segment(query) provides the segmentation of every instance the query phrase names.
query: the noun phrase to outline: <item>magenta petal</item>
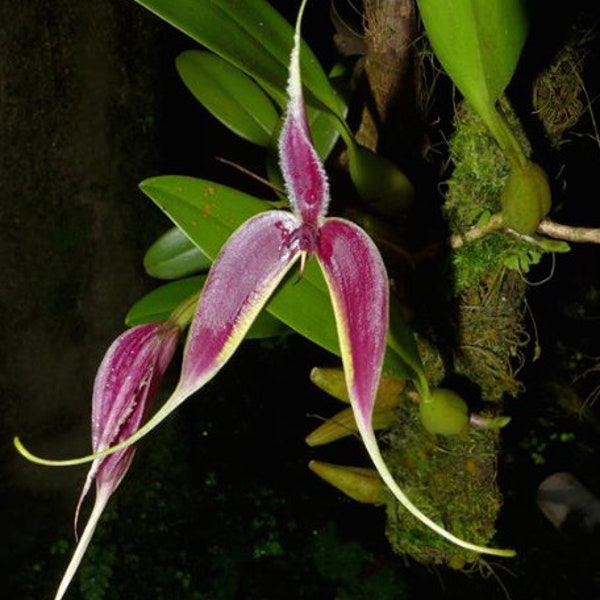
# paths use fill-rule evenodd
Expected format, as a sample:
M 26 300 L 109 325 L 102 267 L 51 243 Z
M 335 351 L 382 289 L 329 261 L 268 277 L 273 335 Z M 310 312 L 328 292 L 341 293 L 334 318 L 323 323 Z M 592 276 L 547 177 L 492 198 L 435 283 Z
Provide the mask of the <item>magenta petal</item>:
M 329 201 L 329 187 L 326 173 L 311 141 L 302 91 L 299 57 L 300 34 L 299 29 L 300 18 L 296 30 L 290 62 L 288 86 L 287 90 L 289 98 L 285 119 L 279 139 L 279 150 L 280 166 L 285 183 L 289 202 L 294 212 L 304 223 L 317 224 L 326 212 Z
M 330 292 L 335 314 L 346 381 L 355 418 L 364 445 L 380 476 L 399 502 L 414 516 L 431 529 L 448 540 L 469 550 L 502 556 L 512 556 L 514 551 L 488 548 L 467 542 L 451 534 L 420 511 L 410 500 L 398 485 L 390 472 L 380 451 L 372 425 L 372 412 L 383 361 L 388 323 L 388 287 L 386 271 L 379 253 L 371 239 L 357 226 L 341 219 L 327 218 L 321 228 L 317 255 Z
M 174 354 L 180 331 L 176 324 L 169 322 L 139 325 L 128 330 L 115 340 L 106 353 L 97 373 L 94 385 L 92 405 L 92 448 L 94 452 L 101 451 L 122 441 L 138 430 L 159 384 Z M 128 470 L 134 453 L 134 448 L 130 447 L 93 462 L 80 497 L 75 518 L 76 523 L 82 500 L 90 488 L 92 481 L 96 479 L 97 492 L 112 494 Z
M 92 413 L 92 448 L 96 453 L 129 437 L 138 430 L 161 380 L 175 352 L 180 330 L 175 323 L 165 322 L 141 325 L 130 329 L 117 338 L 109 348 L 99 368 L 94 385 Z M 77 523 L 82 502 L 95 479 L 96 483 L 96 499 L 82 536 L 60 583 L 55 600 L 61 599 L 65 594 L 90 542 L 99 519 L 108 501 L 127 473 L 135 452 L 135 447 L 131 446 L 93 462 L 86 478 L 75 512 L 75 528 Z
M 338 218 L 328 218 L 321 227 L 317 255 L 329 289 L 335 313 L 343 363 L 350 395 L 355 412 L 364 426 L 370 428 L 372 411 L 384 357 L 388 324 L 388 279 L 382 259 L 374 243 L 365 232 L 353 223 Z
M 153 430 L 194 392 L 198 390 L 217 373 L 238 347 L 249 328 L 279 283 L 300 255 L 303 238 L 298 233 L 301 224 L 295 216 L 288 212 L 280 211 L 268 211 L 255 216 L 239 227 L 231 236 L 215 260 L 205 283 L 188 335 L 179 383 L 171 396 L 143 426 L 135 430 L 129 430 L 129 436 L 122 436 L 111 445 L 113 454 L 122 452 Z
M 286 190 L 290 204 L 295 213 L 306 223 L 318 223 L 322 215 L 326 212 L 329 199 L 328 183 L 324 169 L 314 149 L 306 131 L 293 116 L 293 111 L 289 111 L 279 141 L 280 165 L 282 173 L 286 186 Z
M 122 430 L 138 428 L 143 414 L 147 398 L 154 393 L 174 353 L 179 335 L 179 329 L 173 322 L 142 324 L 127 330 L 113 342 L 106 354 L 98 370 L 94 384 L 92 411 L 92 449 L 96 452 L 115 444 L 118 438 L 123 439 L 130 434 Z
M 299 242 L 294 233 L 300 224 L 294 215 L 283 211 L 269 211 L 255 216 L 238 228 L 229 239 L 214 262 L 204 287 L 190 330 L 184 353 L 179 398 L 185 398 L 205 384 L 232 355 L 257 316 L 281 280 L 299 256 Z

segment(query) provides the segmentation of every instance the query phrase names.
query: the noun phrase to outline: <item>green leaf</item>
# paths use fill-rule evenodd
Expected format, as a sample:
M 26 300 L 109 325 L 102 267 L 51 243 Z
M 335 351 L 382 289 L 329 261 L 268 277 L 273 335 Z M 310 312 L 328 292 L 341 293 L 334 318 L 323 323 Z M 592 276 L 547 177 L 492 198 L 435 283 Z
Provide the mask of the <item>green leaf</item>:
M 171 176 L 167 175 L 146 179 L 140 185 L 140 189 L 153 200 L 186 235 L 201 250 L 213 261 L 220 249 L 234 230 L 250 217 L 269 208 L 269 203 L 232 188 L 206 180 L 183 176 Z
M 344 93 L 339 91 L 340 85 L 339 81 L 340 77 L 336 75 L 336 66 L 329 73 L 330 80 L 342 99 L 344 104 L 343 115 L 335 115 L 329 110 L 321 110 L 307 105 L 307 114 L 313 145 L 322 161 L 325 162 L 340 137 L 340 129 L 347 129 L 345 122 L 338 117 L 345 116 L 346 112 L 351 96 L 351 90 Z
M 210 52 L 202 51 L 185 51 L 176 58 L 176 68 L 184 83 L 195 97 L 221 122 L 239 136 L 260 146 L 268 146 L 270 142 L 279 118 L 278 112 L 265 92 L 249 77 L 225 60 Z
M 435 54 L 454 83 L 486 124 L 507 156 L 512 166 L 523 167 L 527 160 L 520 144 L 504 118 L 496 110 L 495 103 L 503 93 L 514 73 L 527 35 L 528 23 L 525 0 L 417 0 L 423 22 Z
M 421 16 L 428 36 L 434 51 L 442 65 L 457 87 L 478 112 L 484 107 L 491 107 L 504 91 L 515 71 L 527 34 L 528 24 L 524 0 L 417 0 Z
M 214 260 L 220 249 L 234 230 L 254 214 L 269 208 L 267 203 L 231 188 L 205 180 L 182 176 L 160 176 L 143 181 L 139 186 L 205 254 Z M 295 331 L 334 354 L 340 354 L 334 316 L 326 284 L 316 261 L 309 261 L 301 279 L 294 273 L 287 277 L 266 306 L 267 311 Z M 413 378 L 414 370 L 396 350 L 388 353 L 386 368 L 391 375 Z
M 205 283 L 206 275 L 183 279 L 163 285 L 152 291 L 136 302 L 127 313 L 125 321 L 129 327 L 141 324 L 166 320 L 178 306 L 195 294 L 199 294 Z M 290 331 L 280 320 L 263 311 L 258 317 L 246 335 L 246 339 L 259 339 L 280 336 Z
M 302 277 L 298 279 L 298 272 L 292 272 L 276 291 L 267 305 L 266 309 L 293 329 L 305 337 L 329 351 L 339 356 L 340 352 L 333 310 L 325 282 L 318 264 L 313 259 L 306 264 Z
M 290 329 L 278 319 L 268 312 L 263 310 L 259 314 L 246 335 L 246 339 L 260 339 L 276 337 L 290 333 Z
M 174 226 L 164 234 L 149 248 L 144 257 L 144 268 L 149 275 L 161 279 L 179 279 L 186 276 L 208 270 L 212 261 L 196 247 L 182 231 Z
M 280 115 L 269 98 L 255 82 L 241 71 L 223 59 L 209 52 L 203 51 L 186 51 L 179 55 L 176 61 L 177 69 L 184 83 L 195 97 L 219 120 L 236 134 L 258 145 L 266 147 L 278 139 L 276 134 L 280 124 Z M 308 119 L 314 145 L 323 162 L 330 153 L 339 137 L 339 126 L 335 117 L 329 111 L 308 107 Z
M 402 308 L 395 296 L 390 295 L 390 311 L 388 335 L 388 349 L 384 363 L 384 373 L 389 369 L 395 374 L 395 363 L 398 359 L 407 366 L 405 373 L 411 373 L 405 376 L 418 383 L 421 392 L 428 388 L 427 379 L 421 357 L 412 331 L 403 315 Z
M 236 0 L 135 0 L 151 11 L 256 80 L 283 109 L 287 100 L 285 92 L 293 37 L 293 27 L 265 0 L 240 1 Z M 344 106 L 314 55 L 307 45 L 303 43 L 301 51 L 301 66 L 303 83 L 307 91 L 307 103 L 317 106 L 326 107 L 338 116 L 343 117 Z
M 135 303 L 130 309 L 125 318 L 126 325 L 130 327 L 141 324 L 166 320 L 169 318 L 174 309 L 191 296 L 199 293 L 203 286 L 206 279 L 206 275 L 200 275 L 165 284 L 148 293 Z
M 309 107 L 307 112 L 310 130 L 313 144 L 317 153 L 323 162 L 325 161 L 333 149 L 340 135 L 336 118 L 330 112 L 311 108 Z

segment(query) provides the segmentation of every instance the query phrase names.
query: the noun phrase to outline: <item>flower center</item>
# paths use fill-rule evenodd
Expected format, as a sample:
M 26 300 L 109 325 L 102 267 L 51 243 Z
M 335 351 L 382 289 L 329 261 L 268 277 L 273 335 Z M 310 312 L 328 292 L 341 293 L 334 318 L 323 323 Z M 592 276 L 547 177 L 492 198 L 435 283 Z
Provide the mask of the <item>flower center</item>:
M 296 246 L 304 254 L 310 256 L 316 251 L 318 243 L 319 233 L 319 227 L 314 223 L 307 223 L 305 222 L 292 232 L 288 242 L 289 246 Z

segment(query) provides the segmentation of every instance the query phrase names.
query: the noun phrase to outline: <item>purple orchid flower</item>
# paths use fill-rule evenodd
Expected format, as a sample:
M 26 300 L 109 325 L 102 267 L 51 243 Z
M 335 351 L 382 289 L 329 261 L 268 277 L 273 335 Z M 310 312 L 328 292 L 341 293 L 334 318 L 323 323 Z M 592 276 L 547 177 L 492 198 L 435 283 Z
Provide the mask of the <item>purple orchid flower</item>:
M 367 451 L 381 478 L 398 501 L 416 518 L 450 542 L 474 552 L 502 556 L 513 556 L 515 551 L 480 546 L 458 538 L 430 519 L 415 506 L 399 487 L 382 457 L 372 423 L 372 415 L 385 353 L 388 324 L 388 278 L 380 253 L 371 239 L 358 225 L 344 219 L 325 216 L 330 198 L 327 176 L 312 143 L 303 99 L 299 57 L 300 47 L 300 25 L 306 1 L 302 1 L 296 25 L 287 88 L 289 100 L 279 143 L 280 164 L 292 212 L 277 210 L 260 213 L 247 221 L 234 232 L 219 253 L 210 271 L 195 312 L 186 343 L 180 380 L 173 394 L 148 422 L 128 438 L 112 447 L 90 456 L 66 461 L 50 461 L 33 456 L 15 439 L 20 452 L 35 463 L 50 465 L 70 465 L 84 463 L 125 449 L 147 434 L 183 402 L 215 376 L 237 349 L 253 322 L 279 284 L 295 263 L 299 261 L 301 272 L 307 259 L 314 256 L 321 268 L 332 300 L 346 382 L 358 430 Z
M 131 328 L 116 339 L 106 353 L 95 378 L 92 408 L 92 449 L 96 454 L 126 439 L 139 429 L 162 378 L 174 354 L 180 331 L 179 326 L 172 321 L 141 325 Z M 58 589 L 55 600 L 60 600 L 64 595 L 88 547 L 100 517 L 113 493 L 121 483 L 131 464 L 135 451 L 135 446 L 129 446 L 107 456 L 94 460 L 88 474 L 77 505 L 75 516 L 75 531 L 77 526 L 81 505 L 94 480 L 96 485 L 95 502 L 87 523 Z

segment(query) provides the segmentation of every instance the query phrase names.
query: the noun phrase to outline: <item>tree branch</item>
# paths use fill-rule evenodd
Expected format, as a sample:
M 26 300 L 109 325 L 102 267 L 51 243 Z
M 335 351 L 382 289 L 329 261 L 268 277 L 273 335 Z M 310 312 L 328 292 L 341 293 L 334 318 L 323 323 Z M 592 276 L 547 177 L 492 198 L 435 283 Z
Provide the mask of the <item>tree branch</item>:
M 566 225 L 554 222 L 548 219 L 544 219 L 540 223 L 537 229 L 537 233 L 543 234 L 549 237 L 569 242 L 580 243 L 591 243 L 600 244 L 600 228 L 591 228 Z M 468 243 L 472 242 L 485 236 L 492 232 L 497 231 L 503 228 L 503 221 L 501 213 L 495 213 L 485 225 L 473 227 L 462 234 L 454 234 L 449 239 L 449 246 L 453 249 L 457 249 Z
M 537 231 L 550 237 L 578 243 L 593 243 L 600 244 L 600 228 L 592 228 L 571 226 L 558 223 L 545 219 L 539 224 Z
M 488 222 L 482 226 L 475 226 L 468 230 L 462 234 L 453 234 L 449 239 L 449 246 L 453 249 L 457 249 L 468 243 L 472 242 L 485 236 L 494 231 L 500 230 L 503 226 L 503 220 L 501 212 L 492 215 Z

